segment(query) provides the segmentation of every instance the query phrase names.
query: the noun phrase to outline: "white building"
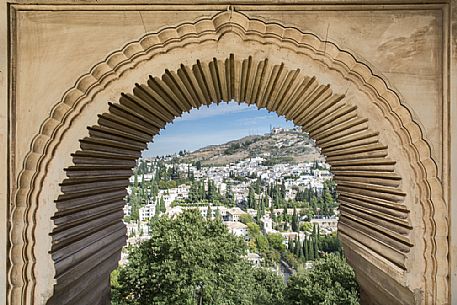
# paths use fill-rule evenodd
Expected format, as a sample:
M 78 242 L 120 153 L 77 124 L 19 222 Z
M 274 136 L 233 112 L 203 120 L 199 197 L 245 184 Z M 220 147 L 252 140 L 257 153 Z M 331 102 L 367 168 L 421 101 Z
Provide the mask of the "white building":
M 273 229 L 273 221 L 269 215 L 267 214 L 268 215 L 264 215 L 261 220 L 262 220 L 263 228 L 262 227 L 263 231 L 267 234 L 269 233 L 273 233 L 277 232 L 277 231 Z
M 318 225 L 320 229 L 321 232 L 325 234 L 330 234 L 337 231 L 337 228 L 338 218 L 334 217 L 336 218 L 325 218 L 319 219 L 315 218 L 310 220 L 310 223 L 314 225 Z
M 240 216 L 242 215 L 246 215 L 248 214 L 239 208 L 237 207 L 233 208 L 231 208 L 227 210 L 227 220 L 233 222 L 239 222 L 240 220 Z
M 130 216 L 132 211 L 132 206 L 131 206 L 127 204 L 125 205 L 124 205 L 123 209 L 125 217 L 126 216 Z
M 148 223 L 144 223 L 130 222 L 131 223 L 126 223 L 127 232 L 127 236 L 132 237 L 149 236 L 149 225 Z
M 234 221 L 227 221 L 223 223 L 228 227 L 228 228 L 231 233 L 236 236 L 242 237 L 246 239 L 248 238 L 248 226 L 240 222 Z
M 250 252 L 246 255 L 247 259 L 254 267 L 260 267 L 261 263 L 261 258 L 259 254 Z
M 156 205 L 157 204 L 148 204 L 143 207 L 139 209 L 139 220 L 142 222 L 148 219 L 149 219 L 155 215 Z

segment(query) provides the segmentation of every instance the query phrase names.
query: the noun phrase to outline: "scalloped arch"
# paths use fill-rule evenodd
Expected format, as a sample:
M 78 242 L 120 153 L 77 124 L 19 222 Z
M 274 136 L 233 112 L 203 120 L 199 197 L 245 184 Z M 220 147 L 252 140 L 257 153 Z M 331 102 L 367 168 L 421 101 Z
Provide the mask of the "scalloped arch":
M 427 293 L 425 297 L 426 304 L 434 304 L 439 296 L 447 295 L 447 267 L 437 263 L 436 257 L 447 257 L 447 215 L 442 212 L 447 210 L 442 195 L 442 188 L 437 176 L 436 163 L 431 159 L 430 147 L 424 139 L 418 124 L 414 122 L 409 111 L 401 102 L 399 95 L 390 88 L 386 80 L 374 73 L 372 68 L 351 53 L 341 49 L 334 43 L 322 40 L 314 34 L 303 32 L 296 28 L 249 17 L 241 13 L 228 11 L 172 27 L 168 27 L 154 33 L 149 33 L 108 56 L 106 60 L 94 66 L 90 72 L 80 77 L 73 88 L 69 89 L 58 104 L 53 109 L 49 117 L 42 125 L 39 134 L 34 138 L 31 148 L 24 161 L 24 166 L 19 176 L 18 188 L 11 214 L 11 225 L 10 236 L 11 246 L 9 256 L 11 266 L 9 272 L 10 287 L 8 297 L 11 304 L 29 304 L 33 298 L 35 280 L 33 273 L 35 259 L 33 251 L 34 242 L 35 214 L 38 205 L 37 200 L 46 171 L 47 165 L 53 157 L 53 152 L 79 110 L 98 92 L 102 91 L 105 86 L 142 62 L 153 58 L 155 54 L 164 53 L 183 46 L 208 41 L 218 41 L 226 32 L 235 33 L 245 40 L 251 40 L 265 44 L 274 44 L 298 54 L 303 54 L 319 61 L 331 69 L 338 71 L 343 77 L 349 79 L 362 91 L 372 97 L 401 140 L 417 179 L 420 203 L 423 213 L 424 239 L 425 247 L 423 255 L 427 264 L 424 276 Z M 441 225 L 437 225 L 439 219 Z

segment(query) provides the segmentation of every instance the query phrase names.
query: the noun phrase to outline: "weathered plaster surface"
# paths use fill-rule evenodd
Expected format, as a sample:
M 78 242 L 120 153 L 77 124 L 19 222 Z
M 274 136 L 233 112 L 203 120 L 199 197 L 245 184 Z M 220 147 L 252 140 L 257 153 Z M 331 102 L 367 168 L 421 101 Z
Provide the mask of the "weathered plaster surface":
M 257 14 L 280 21 L 294 24 L 302 29 L 309 30 L 352 51 L 367 61 L 380 73 L 386 77 L 391 85 L 401 93 L 403 100 L 424 128 L 427 138 L 433 146 L 433 152 L 437 161 L 441 163 L 442 153 L 442 142 L 441 133 L 442 127 L 439 123 L 443 121 L 442 76 L 442 14 L 441 10 L 392 10 L 372 11 L 368 9 L 342 12 L 332 11 L 328 12 L 316 11 L 298 11 L 286 16 L 281 12 L 256 11 L 251 13 Z
M 118 11 L 70 12 L 66 11 L 51 12 L 19 11 L 17 15 L 18 27 L 22 29 L 21 34 L 17 38 L 17 77 L 18 81 L 17 96 L 17 119 L 16 124 L 18 141 L 17 146 L 17 167 L 21 166 L 21 161 L 30 148 L 29 145 L 34 133 L 29 132 L 30 126 L 38 127 L 49 114 L 52 107 L 75 82 L 80 76 L 90 70 L 94 64 L 103 60 L 108 54 L 129 42 L 139 38 L 147 31 L 164 27 L 163 18 L 170 20 L 172 24 L 192 19 L 207 13 L 201 12 L 158 12 Z
M 457 198 L 451 194 L 457 187 L 457 164 L 446 158 L 457 155 L 457 107 L 455 103 L 457 95 L 456 67 L 457 23 L 456 0 L 452 1 L 453 12 L 450 17 L 453 22 L 449 51 L 453 53 L 449 63 L 446 51 L 448 18 L 441 4 L 400 5 L 410 1 L 396 1 L 399 5 L 376 6 L 358 6 L 356 1 L 349 5 L 330 5 L 327 0 L 311 1 L 303 5 L 296 1 L 283 1 L 284 5 L 275 5 L 277 1 L 258 2 L 254 5 L 245 5 L 240 1 L 199 1 L 207 5 L 197 6 L 184 0 L 184 5 L 150 5 L 149 1 L 136 1 L 143 6 L 128 5 L 116 6 L 123 1 L 104 1 L 104 6 L 86 6 L 69 0 L 66 5 L 54 5 L 46 0 L 41 0 L 48 6 L 26 5 L 29 1 L 18 1 L 25 6 L 16 6 L 17 35 L 12 36 L 14 51 L 13 57 L 16 65 L 13 108 L 16 117 L 9 117 L 7 104 L 6 43 L 0 45 L 0 93 L 5 102 L 0 105 L 0 139 L 1 155 L 0 168 L 7 168 L 8 137 L 14 146 L 8 153 L 14 157 L 11 172 L 16 176 L 23 169 L 25 156 L 30 150 L 33 137 L 37 134 L 41 125 L 64 94 L 78 79 L 109 54 L 131 41 L 136 40 L 146 33 L 204 16 L 211 16 L 233 4 L 236 11 L 241 11 L 252 17 L 259 16 L 267 20 L 295 26 L 329 40 L 361 57 L 399 93 L 402 103 L 411 111 L 413 119 L 421 126 L 425 139 L 431 147 L 433 161 L 438 167 L 439 177 L 444 184 L 444 193 L 450 190 L 450 215 L 457 215 Z M 49 206 L 37 213 L 38 231 L 43 233 L 38 241 L 43 243 L 41 250 L 37 252 L 37 259 L 47 261 L 47 245 L 51 243 L 47 232 L 53 228 L 49 218 L 54 211 L 53 201 L 60 192 L 55 186 L 64 178 L 62 169 L 72 163 L 68 153 L 76 150 L 83 133 L 72 128 L 58 151 L 66 154 L 53 159 L 44 185 L 50 191 L 40 193 L 39 204 Z M 134 81 L 142 82 L 148 72 L 159 76 L 165 68 L 177 69 L 183 57 L 193 65 L 193 60 L 200 57 L 211 58 L 211 53 L 227 54 L 229 49 L 192 52 L 183 48 L 184 55 L 172 65 L 168 59 L 165 66 L 151 66 L 149 71 L 131 71 Z M 3 172 L 0 181 L 0 221 L 6 219 L 7 174 Z M 457 264 L 454 256 L 457 250 L 451 234 L 451 294 L 457 295 Z M 37 268 L 37 274 L 48 280 L 39 282 L 39 291 L 46 291 L 52 284 L 52 270 L 43 265 Z M 97 97 L 117 100 L 120 90 L 129 91 L 131 87 L 126 83 Z M 351 84 L 333 83 L 339 93 L 347 89 L 348 99 L 358 99 Z M 90 116 L 81 116 L 73 122 L 82 128 L 95 122 Z M 6 8 L 2 1 L 0 9 L 2 16 L 0 34 L 6 33 Z M 0 275 L 0 304 L 6 290 L 6 275 L 4 271 Z M 262 56 L 264 51 L 254 44 L 248 44 L 240 53 L 251 55 L 250 47 Z M 320 74 L 322 83 L 333 81 L 327 72 L 314 70 L 310 74 Z M 420 225 L 411 235 L 420 245 L 420 234 L 425 228 Z M 282 51 L 283 60 L 290 63 L 304 64 Z M 9 138 L 7 127 L 8 119 L 16 136 Z M 421 211 L 413 209 L 411 219 L 420 219 Z M 6 235 L 1 235 L 0 249 L 6 249 Z M 6 268 L 5 250 L 0 255 L 0 264 Z M 106 105 L 94 104 L 96 114 L 102 111 Z M 407 278 L 412 286 L 416 286 L 420 278 Z M 407 198 L 409 208 L 419 198 Z M 453 220 L 451 229 L 453 234 L 457 232 L 457 224 Z M 408 191 L 415 186 L 404 181 L 404 186 Z M 384 122 L 374 120 L 369 123 L 375 125 Z M 6 35 L 2 35 L 0 43 L 6 41 Z M 454 173 L 449 186 L 449 173 Z M 386 132 L 381 138 L 388 141 Z M 363 111 L 364 105 L 358 101 L 359 106 Z M 420 256 L 414 261 L 422 263 Z M 44 294 L 42 298 L 43 303 L 48 296 Z M 400 168 L 403 173 L 409 168 Z M 406 153 L 399 151 L 396 156 Z M 5 220 L 0 225 L 7 226 Z M 449 65 L 451 74 L 446 69 Z
M 7 98 L 8 94 L 8 77 L 7 54 L 8 43 L 7 42 L 8 33 L 7 26 L 7 14 L 6 3 L 2 1 L 0 4 L 0 304 L 6 304 L 6 298 L 7 276 L 6 272 L 7 268 L 7 250 L 8 198 L 8 174 L 8 120 L 9 119 Z
M 451 178 L 449 188 L 449 212 L 451 216 L 450 255 L 451 285 L 450 296 L 451 294 L 451 304 L 457 304 L 457 218 L 457 135 L 457 0 L 453 0 L 451 5 L 450 24 L 450 32 L 449 39 L 450 43 L 447 50 L 450 56 L 450 62 L 448 63 L 450 68 L 450 74 L 448 75 L 449 85 L 449 91 L 450 105 L 449 109 L 450 123 L 450 131 L 448 141 L 450 141 L 450 155 L 449 153 L 450 163 L 449 171 Z
M 37 126 L 43 121 L 56 101 L 62 96 L 64 88 L 70 87 L 78 76 L 89 70 L 93 63 L 101 61 L 110 52 L 130 41 L 142 36 L 145 32 L 159 29 L 167 25 L 172 25 L 201 16 L 213 15 L 215 11 L 180 12 L 176 11 L 150 11 L 148 6 L 141 11 L 129 11 L 125 12 L 113 11 L 72 12 L 64 11 L 51 12 L 19 11 L 17 15 L 18 25 L 24 31 L 17 37 L 18 74 L 19 86 L 17 100 L 17 132 L 19 140 L 17 148 L 17 167 L 28 149 L 32 134 L 28 132 L 28 126 L 20 122 L 32 122 Z M 442 146 L 441 129 L 443 102 L 440 93 L 442 89 L 441 52 L 442 41 L 441 34 L 441 10 L 419 11 L 407 11 L 387 10 L 379 11 L 361 10 L 340 12 L 330 11 L 318 7 L 311 11 L 305 10 L 288 12 L 280 11 L 245 10 L 249 14 L 287 23 L 336 42 L 366 59 L 380 72 L 386 76 L 394 88 L 398 88 L 404 98 L 403 102 L 408 106 L 424 127 L 426 137 L 430 141 L 436 161 L 441 172 L 442 158 Z M 37 72 L 44 73 L 45 77 L 35 78 Z M 60 90 L 49 90 L 50 87 L 61 88 Z M 238 10 L 243 10 L 243 6 L 237 6 Z M 40 107 L 33 108 L 38 103 Z

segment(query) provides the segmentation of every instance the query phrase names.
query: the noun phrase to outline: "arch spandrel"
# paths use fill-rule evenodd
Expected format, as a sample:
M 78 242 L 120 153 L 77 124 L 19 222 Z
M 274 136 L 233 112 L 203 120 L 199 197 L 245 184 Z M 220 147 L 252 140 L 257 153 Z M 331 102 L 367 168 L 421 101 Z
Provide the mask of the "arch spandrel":
M 364 93 L 375 108 L 382 113 L 385 125 L 403 147 L 395 156 L 407 156 L 408 160 L 392 160 L 394 169 L 408 170 L 417 182 L 409 184 L 407 192 L 414 186 L 419 191 L 414 200 L 407 194 L 392 194 L 391 198 L 398 196 L 407 198 L 405 214 L 418 202 L 423 210 L 411 223 L 401 225 L 405 227 L 412 226 L 413 232 L 408 233 L 405 241 L 399 236 L 393 236 L 396 241 L 383 247 L 384 254 L 395 260 L 397 280 L 401 285 L 427 290 L 423 304 L 432 304 L 446 295 L 447 283 L 442 271 L 446 266 L 437 265 L 436 257 L 441 257 L 447 253 L 446 233 L 444 227 L 436 226 L 437 213 L 445 213 L 444 208 L 433 208 L 443 204 L 441 196 L 441 186 L 436 178 L 436 168 L 418 125 L 413 122 L 407 108 L 401 105 L 398 95 L 390 89 L 383 79 L 373 74 L 372 69 L 348 52 L 342 50 L 334 44 L 320 40 L 317 36 L 275 23 L 269 23 L 234 12 L 224 12 L 211 17 L 165 29 L 158 33 L 147 34 L 138 41 L 130 43 L 122 50 L 111 54 L 106 61 L 95 66 L 90 74 L 81 77 L 73 89 L 69 90 L 43 125 L 41 134 L 36 137 L 20 179 L 22 187 L 17 192 L 17 207 L 12 214 L 18 225 L 11 230 L 13 245 L 10 256 L 12 263 L 10 281 L 15 283 L 10 291 L 11 300 L 23 299 L 23 305 L 32 301 L 36 281 L 32 271 L 37 268 L 33 263 L 35 256 L 32 246 L 38 232 L 34 232 L 36 214 L 40 215 L 40 209 L 35 203 L 41 195 L 38 187 L 46 177 L 46 172 L 55 166 L 54 156 L 65 149 L 61 148 L 67 134 L 76 126 L 91 126 L 94 119 L 81 120 L 80 115 L 88 115 L 86 109 L 107 92 L 128 92 L 135 81 L 141 82 L 145 79 L 132 76 L 152 73 L 143 70 L 146 62 L 167 54 L 171 57 L 188 47 L 200 44 L 217 45 L 222 41 L 233 36 L 239 41 L 248 43 L 256 47 L 257 56 L 252 56 L 257 64 L 264 59 L 260 45 L 273 47 L 279 55 L 287 52 L 316 63 L 314 69 L 327 70 L 339 76 L 339 83 L 343 80 Z M 195 107 L 195 100 L 209 102 L 204 96 L 213 94 L 229 98 L 231 91 L 239 92 L 239 100 L 247 100 L 254 95 L 252 89 L 259 86 L 255 79 L 242 82 L 243 61 L 247 56 L 236 56 L 237 60 L 227 68 L 241 73 L 234 73 L 233 83 L 229 79 L 220 91 L 210 85 L 194 92 L 180 93 L 191 96 L 188 107 Z M 255 102 L 262 107 L 268 106 L 279 113 L 285 110 L 284 95 L 291 88 L 298 88 L 297 82 L 313 76 L 294 72 L 294 60 L 285 60 L 286 73 L 280 80 L 291 85 L 265 95 L 271 99 Z M 369 129 L 370 121 L 363 122 L 365 109 L 351 109 L 350 100 L 347 107 L 339 112 L 329 110 L 339 98 L 331 101 L 327 99 L 328 113 L 338 113 L 338 118 L 344 118 L 354 111 L 361 113 L 360 122 L 354 122 L 345 127 L 363 126 L 362 130 L 376 133 L 376 129 Z M 333 149 L 338 143 L 329 141 L 321 143 L 316 139 L 337 166 L 345 152 L 343 143 L 339 143 L 340 151 Z M 415 277 L 421 276 L 423 285 L 416 280 L 405 276 L 415 267 L 402 257 L 420 257 L 425 262 L 424 269 L 413 271 Z M 325 132 L 315 119 L 307 121 L 304 112 L 294 117 L 301 125 L 308 121 L 311 126 L 307 126 L 317 138 Z M 398 148 L 384 148 L 388 141 L 371 143 L 374 155 L 380 157 Z M 383 188 L 374 189 L 369 185 L 360 198 L 344 197 L 348 206 L 360 204 L 364 194 L 379 193 Z M 189 74 L 194 74 L 193 65 L 198 58 L 198 51 L 184 57 Z M 388 248 L 407 242 L 409 250 L 399 255 L 389 254 Z M 346 181 L 343 174 L 339 182 L 347 191 L 360 186 L 361 181 Z M 211 72 L 210 63 L 207 70 L 196 72 L 193 82 L 200 86 L 202 76 Z M 100 143 L 94 143 L 86 139 L 80 144 L 83 149 L 100 147 Z M 362 217 L 376 217 L 366 214 L 353 216 L 352 225 Z M 322 93 L 317 94 L 317 101 L 324 96 L 328 89 L 322 88 Z M 423 241 L 417 241 L 414 230 L 424 236 Z M 273 67 L 278 65 L 281 59 L 271 58 Z M 217 57 L 225 66 L 225 60 L 230 60 L 228 56 Z M 94 135 L 101 132 L 95 129 L 83 132 Z M 362 149 L 358 154 L 362 158 L 367 156 L 367 151 Z M 68 191 L 72 188 L 64 182 L 62 192 Z M 86 156 L 77 153 L 73 158 L 83 160 Z M 68 166 L 72 163 L 67 156 L 64 162 Z M 117 107 L 118 115 L 127 110 Z M 176 67 L 177 63 L 168 61 L 168 65 Z M 318 80 L 325 78 L 325 74 L 318 74 Z M 184 80 L 178 87 L 187 88 Z M 407 241 L 411 233 L 415 240 Z M 97 108 L 109 110 L 108 105 Z M 79 120 L 87 123 L 71 124 Z M 340 95 L 345 93 L 336 86 Z M 29 297 L 22 297 L 26 290 Z M 166 78 L 160 78 L 163 83 L 167 82 Z M 289 96 L 287 100 L 292 101 L 294 96 Z M 384 130 L 380 137 L 386 137 Z M 178 100 L 187 98 L 176 96 Z M 401 211 L 394 215 L 403 215 Z M 111 108 L 118 104 L 113 102 Z M 148 82 L 155 84 L 153 79 Z

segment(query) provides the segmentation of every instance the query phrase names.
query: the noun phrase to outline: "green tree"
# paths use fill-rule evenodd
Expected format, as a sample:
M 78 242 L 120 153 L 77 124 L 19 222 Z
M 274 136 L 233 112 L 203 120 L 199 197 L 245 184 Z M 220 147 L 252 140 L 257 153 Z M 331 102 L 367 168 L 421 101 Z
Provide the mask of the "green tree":
M 201 161 L 197 161 L 196 164 L 196 168 L 198 171 L 201 170 L 202 166 Z
M 254 184 L 255 193 L 258 194 L 262 193 L 261 192 L 261 179 L 259 176 Z
M 254 189 L 250 186 L 249 189 L 247 203 L 248 208 L 252 208 L 251 209 L 255 208 L 255 204 L 256 202 Z
M 294 246 L 294 242 L 290 236 L 289 236 L 288 240 L 288 244 L 287 248 L 289 252 L 293 252 Z
M 253 304 L 256 294 L 256 280 L 253 269 L 244 257 L 246 253 L 246 245 L 242 239 L 231 234 L 223 223 L 219 221 L 207 221 L 196 211 L 187 211 L 173 219 L 163 216 L 158 219 L 151 228 L 151 239 L 130 250 L 128 264 L 120 269 L 117 282 L 119 286 L 113 295 L 118 297 L 115 301 L 121 304 L 147 305 L 152 304 L 161 305 L 176 304 L 195 305 L 200 298 L 203 304 L 224 305 L 248 305 Z
M 300 252 L 301 245 L 300 240 L 298 234 L 295 238 L 295 242 L 294 253 L 298 258 L 300 254 Z
M 305 234 L 305 239 L 304 239 L 302 247 L 303 249 L 303 254 L 305 261 L 311 260 L 310 259 L 308 251 L 309 247 L 308 244 L 309 243 L 308 239 Z
M 255 299 L 253 304 L 260 305 L 282 305 L 284 299 L 283 294 L 285 287 L 284 281 L 282 278 L 271 271 L 265 268 L 254 268 L 255 286 Z
M 292 305 L 300 305 L 304 304 L 311 305 L 359 305 L 358 285 L 356 281 L 354 272 L 350 266 L 346 263 L 345 259 L 337 255 L 330 254 L 316 261 L 312 269 L 297 272 L 293 276 L 289 278 L 288 285 L 284 293 L 285 297 L 285 303 Z
M 318 226 L 314 225 L 313 228 L 312 240 L 313 242 L 314 258 L 318 258 L 319 256 L 319 246 L 318 241 L 319 237 L 318 230 Z
M 308 252 L 309 260 L 313 260 L 317 257 L 315 257 L 315 254 L 313 238 L 311 235 L 311 237 L 308 241 Z
M 271 248 L 275 249 L 276 251 L 283 252 L 286 250 L 286 247 L 283 242 L 283 238 L 281 234 L 279 233 L 270 233 L 266 235 L 267 237 L 267 239 Z
M 212 213 L 211 204 L 208 203 L 207 210 L 206 219 L 208 220 L 212 220 Z
M 291 227 L 292 225 L 292 231 L 297 232 L 299 231 L 299 221 L 296 208 L 294 208 L 293 211 L 292 222 Z
M 165 200 L 164 200 L 163 196 L 161 196 L 159 202 L 159 211 L 164 213 L 165 212 L 166 212 Z
M 337 236 L 336 232 L 329 235 L 324 236 L 320 238 L 319 239 L 319 249 L 324 252 L 329 253 L 335 252 L 342 253 L 341 243 L 340 242 Z

